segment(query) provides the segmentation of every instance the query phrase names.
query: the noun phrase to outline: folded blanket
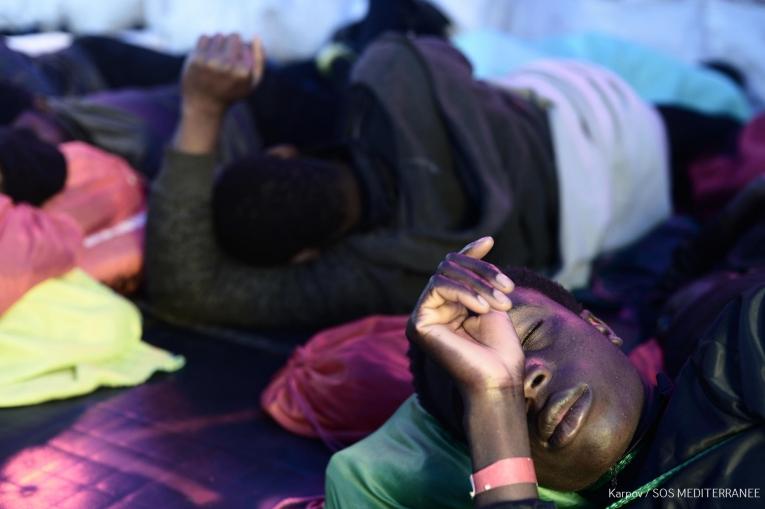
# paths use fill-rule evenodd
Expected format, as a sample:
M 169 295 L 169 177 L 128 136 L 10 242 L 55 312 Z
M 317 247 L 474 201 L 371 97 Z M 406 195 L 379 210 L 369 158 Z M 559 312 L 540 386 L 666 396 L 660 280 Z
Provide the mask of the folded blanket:
M 80 230 L 72 220 L 64 216 L 49 214 L 34 207 L 24 204 L 14 205 L 7 196 L 0 194 L 0 316 L 31 288 L 42 281 L 63 274 L 75 266 L 82 246 L 83 238 Z
M 142 342 L 141 316 L 134 305 L 91 278 L 78 268 L 61 277 L 49 279 L 33 288 L 0 317 L 0 407 L 26 405 L 88 393 L 101 386 L 109 387 L 130 386 L 144 382 L 156 371 L 174 371 L 183 367 L 184 359 Z

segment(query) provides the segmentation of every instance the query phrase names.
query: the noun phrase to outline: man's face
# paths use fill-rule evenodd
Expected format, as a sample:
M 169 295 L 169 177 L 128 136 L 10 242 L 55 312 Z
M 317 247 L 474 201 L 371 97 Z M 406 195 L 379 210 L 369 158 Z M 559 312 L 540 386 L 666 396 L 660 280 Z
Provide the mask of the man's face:
M 513 302 L 510 317 L 522 342 L 526 357 L 524 390 L 527 399 L 529 435 L 532 453 L 540 485 L 561 490 L 574 490 L 583 488 L 595 481 L 623 455 L 634 434 L 641 414 L 644 396 L 642 383 L 637 372 L 623 353 L 600 331 L 576 314 L 535 290 L 517 288 L 510 296 Z

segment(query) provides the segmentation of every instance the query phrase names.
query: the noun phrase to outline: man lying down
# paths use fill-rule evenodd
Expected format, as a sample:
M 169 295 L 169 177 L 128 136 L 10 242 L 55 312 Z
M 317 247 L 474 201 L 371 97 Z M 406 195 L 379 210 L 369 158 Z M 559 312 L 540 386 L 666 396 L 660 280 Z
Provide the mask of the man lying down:
M 584 310 L 564 288 L 526 269 L 507 269 L 505 274 L 484 260 L 494 242 L 487 236 L 446 257 L 425 288 L 408 324 L 416 396 L 411 397 L 379 431 L 333 457 L 327 470 L 326 501 L 327 508 L 385 507 L 434 508 L 616 507 L 756 507 L 765 490 L 759 467 L 765 457 L 765 274 L 754 277 L 749 289 L 729 303 L 697 343 L 696 348 L 674 381 L 674 389 L 660 374 L 658 383 L 643 379 L 619 348 L 621 342 L 606 325 Z M 475 499 L 470 502 L 471 480 Z

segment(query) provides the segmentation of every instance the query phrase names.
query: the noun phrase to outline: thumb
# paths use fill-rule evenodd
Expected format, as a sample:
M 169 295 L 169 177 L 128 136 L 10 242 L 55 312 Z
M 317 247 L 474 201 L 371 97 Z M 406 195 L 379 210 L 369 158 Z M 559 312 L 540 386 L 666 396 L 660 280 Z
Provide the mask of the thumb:
M 493 310 L 487 313 L 470 318 L 464 322 L 464 328 L 467 333 L 478 342 L 494 350 L 500 357 L 506 366 L 513 366 L 522 365 L 524 357 L 520 340 L 507 312 L 503 311 Z

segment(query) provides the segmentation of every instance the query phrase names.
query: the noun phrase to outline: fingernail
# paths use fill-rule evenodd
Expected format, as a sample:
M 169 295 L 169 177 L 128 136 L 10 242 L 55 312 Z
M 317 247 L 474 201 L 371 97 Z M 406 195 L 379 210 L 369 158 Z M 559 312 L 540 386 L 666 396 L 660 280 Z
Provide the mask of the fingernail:
M 495 299 L 501 303 L 506 304 L 510 303 L 510 300 L 504 293 L 497 289 L 493 289 L 493 295 Z
M 482 305 L 489 307 L 489 305 L 487 301 L 480 295 L 479 294 L 476 298 L 477 301 Z
M 512 281 L 509 277 L 504 274 L 498 274 L 495 279 L 502 286 L 506 288 L 514 288 L 514 285 Z

